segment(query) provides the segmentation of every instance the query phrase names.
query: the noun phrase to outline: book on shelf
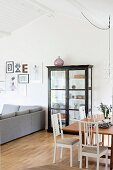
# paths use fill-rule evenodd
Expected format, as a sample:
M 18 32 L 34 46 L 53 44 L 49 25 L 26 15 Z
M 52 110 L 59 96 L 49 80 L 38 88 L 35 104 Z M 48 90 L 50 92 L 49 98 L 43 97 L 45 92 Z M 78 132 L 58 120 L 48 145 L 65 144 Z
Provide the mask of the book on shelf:
M 85 78 L 85 75 L 74 75 L 74 78 L 79 78 L 80 79 Z

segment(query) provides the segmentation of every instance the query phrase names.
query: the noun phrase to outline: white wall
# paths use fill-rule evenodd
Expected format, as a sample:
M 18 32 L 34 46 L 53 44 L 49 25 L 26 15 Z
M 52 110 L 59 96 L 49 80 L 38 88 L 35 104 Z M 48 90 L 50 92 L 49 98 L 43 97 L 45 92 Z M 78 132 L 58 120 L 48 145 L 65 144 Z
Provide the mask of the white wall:
M 108 31 L 103 31 L 96 28 L 91 25 L 86 21 L 85 23 L 81 23 L 80 21 L 75 18 L 70 18 L 61 16 L 49 17 L 45 16 L 18 30 L 14 32 L 11 36 L 4 38 L 0 39 L 0 72 L 3 73 L 6 60 L 7 61 L 16 61 L 28 63 L 33 63 L 31 62 L 38 63 L 43 62 L 43 84 L 39 83 L 40 84 L 33 84 L 28 86 L 28 96 L 23 96 L 11 93 L 6 94 L 5 93 L 6 97 L 0 96 L 2 103 L 4 102 L 26 104 L 38 104 L 43 106 L 47 109 L 48 101 L 48 85 L 47 70 L 46 66 L 53 65 L 55 59 L 59 56 L 63 59 L 66 65 L 86 64 L 90 64 L 94 65 L 93 74 L 93 106 L 98 106 L 101 101 L 107 104 L 111 104 L 111 86 L 110 81 L 106 73 L 108 68 Z M 111 48 L 113 45 L 113 30 L 111 30 Z M 113 50 L 111 50 L 111 58 L 113 55 Z M 3 74 L 0 75 L 3 77 Z

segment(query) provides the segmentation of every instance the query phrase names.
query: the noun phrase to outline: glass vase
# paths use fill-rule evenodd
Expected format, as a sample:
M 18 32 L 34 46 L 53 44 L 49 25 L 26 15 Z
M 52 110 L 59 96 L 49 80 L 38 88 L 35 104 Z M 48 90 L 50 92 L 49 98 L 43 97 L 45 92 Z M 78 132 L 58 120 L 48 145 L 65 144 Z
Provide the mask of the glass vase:
M 58 58 L 54 61 L 54 65 L 57 66 L 63 66 L 64 64 L 64 62 L 60 57 L 59 55 Z

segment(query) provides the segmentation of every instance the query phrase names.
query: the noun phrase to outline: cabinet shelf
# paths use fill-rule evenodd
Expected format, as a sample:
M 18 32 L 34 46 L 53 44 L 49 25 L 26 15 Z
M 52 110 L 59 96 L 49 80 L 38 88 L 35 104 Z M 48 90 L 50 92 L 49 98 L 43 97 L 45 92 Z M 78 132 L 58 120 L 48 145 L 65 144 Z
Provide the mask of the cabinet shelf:
M 65 90 L 67 89 L 62 89 L 54 88 L 56 89 L 52 88 L 51 90 Z
M 85 91 L 85 89 L 68 89 L 71 91 Z
M 73 91 L 85 91 L 85 89 L 71 89 L 71 88 L 68 90 Z M 88 90 L 92 90 L 91 87 L 88 87 Z
M 68 99 L 75 100 L 85 100 L 85 98 L 83 99 L 74 98 L 70 98 Z
M 50 109 L 55 110 L 65 110 L 65 108 L 53 108 L 53 107 Z
M 79 111 L 79 109 L 71 109 L 69 108 L 70 111 Z

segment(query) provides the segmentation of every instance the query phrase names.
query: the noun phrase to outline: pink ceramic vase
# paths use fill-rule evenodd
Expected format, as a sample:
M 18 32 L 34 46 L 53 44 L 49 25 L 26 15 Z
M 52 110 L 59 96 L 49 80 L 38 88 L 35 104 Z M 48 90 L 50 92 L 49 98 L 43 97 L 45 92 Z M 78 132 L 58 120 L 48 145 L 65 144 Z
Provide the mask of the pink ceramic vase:
M 64 62 L 60 57 L 59 55 L 58 58 L 54 61 L 54 65 L 57 66 L 63 66 L 64 64 Z

